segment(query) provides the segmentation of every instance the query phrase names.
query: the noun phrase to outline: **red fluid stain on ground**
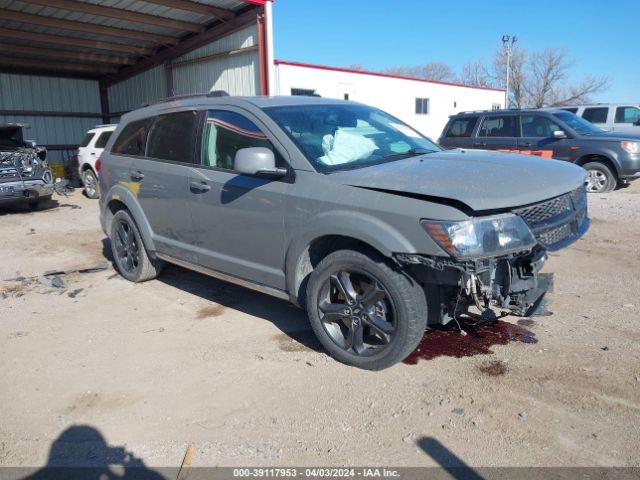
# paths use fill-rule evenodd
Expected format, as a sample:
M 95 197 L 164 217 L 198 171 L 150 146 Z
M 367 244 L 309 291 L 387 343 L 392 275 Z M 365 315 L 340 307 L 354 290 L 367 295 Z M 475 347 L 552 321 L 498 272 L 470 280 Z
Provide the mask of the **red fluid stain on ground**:
M 505 345 L 512 342 L 520 342 L 534 345 L 538 341 L 534 333 L 520 326 L 498 320 L 495 324 L 476 327 L 470 326 L 463 326 L 468 335 L 462 335 L 458 329 L 442 327 L 427 331 L 415 351 L 405 359 L 403 363 L 414 365 L 420 360 L 430 360 L 441 356 L 445 356 L 458 358 L 493 353 L 491 347 L 495 345 Z

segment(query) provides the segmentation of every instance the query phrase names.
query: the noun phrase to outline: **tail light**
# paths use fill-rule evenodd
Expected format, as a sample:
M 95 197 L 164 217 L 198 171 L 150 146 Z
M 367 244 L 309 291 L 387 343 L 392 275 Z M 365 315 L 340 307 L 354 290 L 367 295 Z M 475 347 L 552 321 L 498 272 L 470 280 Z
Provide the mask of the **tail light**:
M 101 160 L 99 159 L 97 159 L 95 163 L 95 168 L 96 172 L 100 172 L 101 166 Z

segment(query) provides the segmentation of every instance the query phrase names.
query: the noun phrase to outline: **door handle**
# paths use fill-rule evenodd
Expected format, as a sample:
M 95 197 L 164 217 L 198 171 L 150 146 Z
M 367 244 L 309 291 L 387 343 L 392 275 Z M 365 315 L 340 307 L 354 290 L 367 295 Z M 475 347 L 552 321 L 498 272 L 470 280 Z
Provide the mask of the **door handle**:
M 195 193 L 203 193 L 209 191 L 211 188 L 211 186 L 203 182 L 191 181 L 190 184 L 190 189 Z
M 530 143 L 523 143 L 522 146 L 526 147 L 530 147 L 534 144 Z
M 476 147 L 480 146 L 483 147 L 487 145 L 485 142 L 477 142 L 472 145 Z
M 133 171 L 132 173 L 131 171 L 130 178 L 133 180 L 138 182 L 142 180 L 144 178 L 144 174 L 142 172 L 138 171 Z

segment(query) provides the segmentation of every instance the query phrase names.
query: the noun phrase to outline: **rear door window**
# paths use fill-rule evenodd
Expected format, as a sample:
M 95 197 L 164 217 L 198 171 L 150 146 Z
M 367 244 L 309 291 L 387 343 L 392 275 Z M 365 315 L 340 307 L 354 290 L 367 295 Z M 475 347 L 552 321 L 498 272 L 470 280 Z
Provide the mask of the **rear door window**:
M 147 157 L 178 162 L 189 163 L 193 162 L 192 148 L 195 142 L 194 128 L 196 124 L 197 116 L 197 111 L 185 111 L 157 116 L 149 135 L 147 151 Z
M 517 117 L 513 115 L 509 116 L 505 115 L 503 116 L 495 116 L 485 117 L 478 133 L 478 137 L 514 137 L 518 136 L 517 131 Z
M 111 151 L 112 153 L 124 155 L 144 156 L 149 124 L 150 124 L 150 118 L 130 122 L 122 131 L 117 138 Z
M 607 118 L 609 109 L 608 107 L 591 107 L 589 108 L 585 108 L 582 117 L 586 120 L 592 123 L 598 123 L 603 124 L 607 122 Z
M 104 131 L 106 132 L 102 132 L 98 138 L 95 143 L 95 148 L 104 148 L 106 144 L 110 138 L 113 132 L 114 131 Z
M 464 138 L 471 137 L 472 134 L 479 117 L 475 116 L 476 117 L 467 117 L 455 120 L 451 123 L 449 128 L 445 136 L 449 138 L 458 138 L 462 137 Z

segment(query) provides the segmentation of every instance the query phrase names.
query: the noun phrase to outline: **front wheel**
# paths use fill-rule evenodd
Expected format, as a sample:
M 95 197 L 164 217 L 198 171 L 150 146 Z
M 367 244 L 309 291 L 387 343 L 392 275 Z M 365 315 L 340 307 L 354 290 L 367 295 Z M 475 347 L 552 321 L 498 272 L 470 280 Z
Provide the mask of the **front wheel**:
M 49 209 L 53 206 L 52 195 L 43 196 L 39 197 L 35 200 L 29 202 L 29 208 L 33 211 L 37 211 Z
M 589 162 L 582 166 L 589 173 L 586 182 L 586 191 L 592 193 L 604 193 L 612 191 L 617 186 L 617 179 L 611 171 L 609 167 L 599 162 Z
M 329 255 L 319 263 L 311 275 L 307 291 L 307 308 L 312 328 L 321 343 L 334 358 L 346 364 L 369 370 L 381 370 L 403 360 L 414 350 L 424 334 L 427 322 L 427 304 L 422 288 L 408 277 L 389 266 L 383 257 L 373 253 L 366 255 L 357 251 L 341 250 Z

